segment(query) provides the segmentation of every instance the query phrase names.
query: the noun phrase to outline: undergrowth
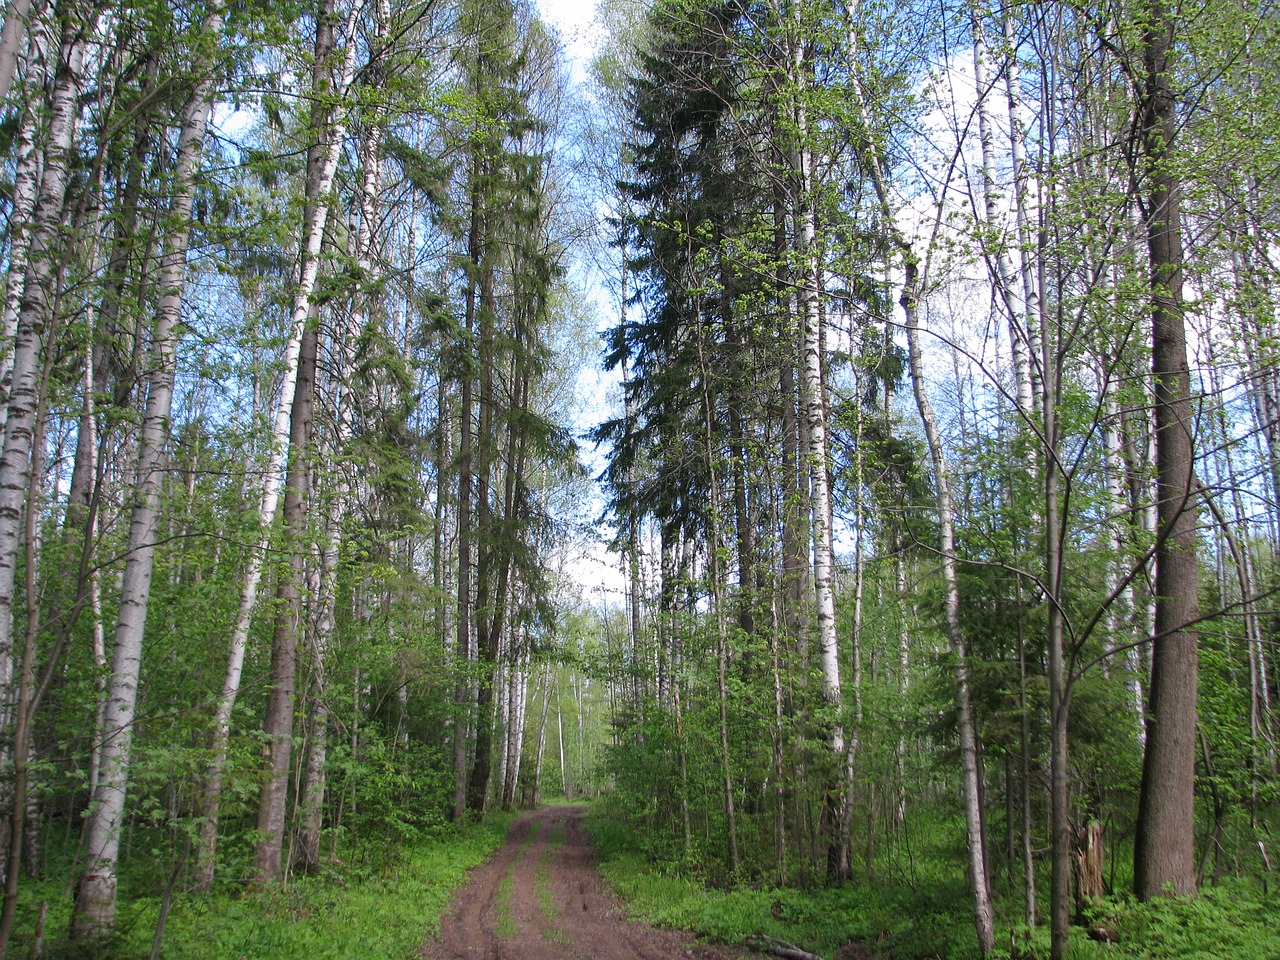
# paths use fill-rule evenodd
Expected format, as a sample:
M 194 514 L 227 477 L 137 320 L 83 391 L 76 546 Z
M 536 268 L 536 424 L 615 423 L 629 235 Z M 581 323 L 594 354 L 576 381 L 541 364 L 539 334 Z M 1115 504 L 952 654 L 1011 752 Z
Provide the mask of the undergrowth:
M 751 887 L 712 890 L 684 870 L 652 864 L 644 857 L 634 834 L 623 824 L 598 816 L 590 822 L 604 874 L 636 918 L 664 926 L 684 928 L 710 939 L 739 947 L 753 934 L 783 939 L 823 957 L 834 957 L 844 944 L 860 944 L 887 960 L 975 960 L 980 956 L 964 876 L 946 882 L 935 879 L 893 884 L 857 881 L 838 887 L 807 890 Z M 1095 915 L 1115 932 L 1117 942 L 1105 944 L 1089 940 L 1083 927 L 1073 928 L 1069 950 L 1075 960 L 1280 960 L 1280 895 L 1253 882 L 1232 879 L 1194 899 L 1169 899 L 1142 905 L 1128 898 L 1111 898 L 1097 906 Z M 1029 933 L 1017 928 L 1021 902 L 998 904 L 998 939 L 994 956 L 1038 960 L 1049 957 L 1049 929 L 1040 926 Z
M 242 958 L 270 958 L 274 960 L 346 960 L 357 955 L 363 960 L 404 960 L 419 956 L 423 943 L 439 931 L 440 918 L 469 870 L 486 859 L 504 841 L 510 818 L 497 816 L 459 831 L 448 830 L 400 850 L 397 858 L 382 858 L 376 868 L 334 866 L 327 872 L 258 894 L 226 892 L 207 897 L 193 894 L 175 896 L 167 921 L 160 956 L 166 960 L 238 960 Z M 64 940 L 70 921 L 71 902 L 65 881 L 23 882 L 11 957 L 29 956 L 40 902 L 48 903 L 43 960 L 143 960 L 149 955 L 161 904 L 159 898 L 121 899 L 115 940 L 95 955 Z

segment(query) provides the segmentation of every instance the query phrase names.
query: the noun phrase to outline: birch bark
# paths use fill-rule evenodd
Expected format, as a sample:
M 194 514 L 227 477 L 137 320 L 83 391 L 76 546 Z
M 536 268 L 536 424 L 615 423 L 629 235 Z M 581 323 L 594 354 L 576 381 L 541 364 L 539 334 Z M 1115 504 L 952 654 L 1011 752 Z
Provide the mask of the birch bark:
M 117 867 L 131 755 L 134 716 L 156 544 L 159 508 L 177 362 L 178 322 L 181 316 L 196 175 L 201 164 L 213 93 L 213 73 L 199 81 L 185 108 L 177 148 L 173 198 L 169 214 L 172 226 L 162 258 L 147 399 L 137 454 L 136 482 L 110 676 L 101 730 L 98 737 L 97 781 L 85 830 L 85 866 L 79 885 L 72 921 L 74 935 L 86 940 L 100 940 L 115 927 Z M 220 13 L 208 16 L 202 28 L 206 36 L 217 37 L 223 25 Z
M 15 75 L 23 40 L 26 34 L 27 20 L 30 13 L 30 0 L 10 0 L 4 16 L 4 24 L 0 36 L 0 105 L 6 99 Z
M 16 225 L 16 230 L 27 234 L 27 262 L 23 271 L 13 338 L 11 381 L 0 461 L 0 699 L 0 729 L 8 728 L 12 699 L 13 667 L 13 609 L 17 563 L 23 541 L 22 524 L 31 466 L 41 370 L 54 319 L 52 313 L 58 264 L 53 240 L 62 220 L 68 181 L 68 162 L 79 114 L 79 100 L 84 87 L 85 58 L 88 41 L 86 26 L 71 14 L 63 31 L 57 76 L 50 103 L 43 150 L 42 173 L 32 203 L 29 223 Z M 28 139 L 38 143 L 38 134 Z M 28 123 L 36 122 L 29 113 Z
M 276 621 L 273 633 L 267 705 L 264 719 L 263 780 L 259 796 L 257 823 L 258 839 L 254 849 L 254 882 L 261 887 L 281 879 L 289 774 L 292 752 L 298 647 L 302 626 L 302 610 L 306 576 L 303 540 L 311 456 L 317 341 L 317 332 L 309 323 L 301 341 L 294 399 L 291 412 L 290 459 L 285 489 L 283 538 L 288 552 L 287 568 L 281 570 L 276 595 Z
M 356 44 L 348 40 L 341 67 L 335 79 L 335 41 L 333 27 L 336 0 L 325 0 L 324 8 L 317 20 L 316 53 L 312 89 L 330 94 L 316 98 L 313 116 L 315 142 L 309 147 L 298 283 L 293 294 L 289 335 L 282 360 L 284 371 L 259 498 L 258 517 L 259 539 L 244 576 L 236 621 L 233 627 L 224 682 L 215 711 L 211 762 L 208 766 L 196 874 L 196 888 L 207 891 L 212 885 L 215 868 L 219 811 L 228 752 L 232 716 L 240 688 L 250 626 L 256 602 L 272 526 L 278 508 L 297 381 L 300 348 L 318 276 L 319 257 L 329 210 L 328 195 L 332 187 L 346 124 L 331 102 L 339 99 L 334 92 L 348 90 L 354 74 Z M 346 22 L 346 38 L 351 37 L 359 4 L 352 4 Z
M 978 99 L 976 108 L 982 163 L 982 189 L 985 215 L 983 248 L 986 254 L 992 281 L 1007 313 L 1011 352 L 1015 377 L 1015 398 L 1017 410 L 1026 423 L 1034 414 L 1034 400 L 1028 337 L 1029 317 L 1018 280 L 1019 272 L 1013 261 L 1001 223 L 1000 194 L 997 186 L 993 122 L 990 115 L 989 97 L 992 86 L 988 73 L 988 49 L 981 11 L 976 3 L 970 3 L 970 12 L 976 86 Z
M 319 609 L 308 633 L 308 651 L 312 661 L 312 712 L 304 781 L 301 790 L 300 817 L 295 862 L 306 871 L 318 869 L 326 782 L 327 737 L 330 713 L 326 690 L 326 663 L 336 630 L 337 569 L 342 543 L 342 529 L 350 504 L 351 491 L 346 472 L 339 466 L 330 502 L 327 539 L 319 551 L 319 588 L 313 598 Z M 377 200 L 382 180 L 381 144 L 384 136 L 380 116 L 376 113 L 369 118 L 360 152 L 362 176 L 353 254 L 361 277 L 370 278 L 374 270 L 374 226 L 378 213 Z M 331 456 L 339 463 L 353 431 L 352 415 L 354 384 L 343 380 L 354 372 L 354 345 L 362 330 L 373 321 L 367 294 L 356 291 L 364 309 L 349 311 L 345 329 L 339 331 L 331 350 L 340 368 L 331 372 L 336 421 L 331 444 Z M 373 45 L 377 52 L 385 45 L 390 13 L 388 0 L 378 0 Z
M 830 749 L 837 761 L 837 769 L 844 770 L 845 744 L 834 596 L 834 547 L 831 527 L 832 507 L 829 474 L 826 397 L 823 376 L 824 326 L 820 302 L 822 280 L 817 248 L 816 157 L 809 145 L 810 123 L 803 89 L 799 92 L 796 119 L 799 146 L 793 161 L 798 190 L 794 213 L 798 227 L 797 252 L 802 265 L 798 288 L 802 319 L 800 390 L 806 463 L 808 470 L 813 579 L 818 647 L 825 697 L 834 714 L 829 740 Z M 808 69 L 802 41 L 795 40 L 792 57 L 793 80 L 804 86 Z M 796 29 L 804 30 L 797 18 Z
M 925 389 L 917 313 L 917 266 L 908 259 L 902 303 L 905 313 L 911 380 L 932 460 L 939 517 L 939 550 L 945 593 L 945 627 L 955 664 L 957 717 L 963 784 L 965 821 L 968 838 L 968 866 L 980 950 L 985 956 L 994 950 L 994 916 L 989 883 L 986 873 L 985 839 L 982 827 L 976 734 L 973 714 L 966 643 L 960 622 L 960 600 L 954 538 L 954 517 L 950 485 L 950 469 L 944 453 L 932 408 Z
M 976 735 L 972 707 L 966 643 L 959 619 L 960 601 L 954 539 L 954 522 L 949 469 L 925 385 L 919 337 L 918 300 L 922 283 L 920 268 L 910 241 L 898 226 L 890 195 L 887 165 L 875 138 L 869 104 L 860 79 L 858 64 L 858 3 L 852 0 L 848 5 L 850 68 L 856 99 L 855 107 L 869 145 L 868 166 L 876 198 L 893 242 L 902 255 L 905 276 L 900 301 L 904 312 L 910 376 L 933 467 L 939 518 L 939 548 L 945 595 L 944 607 L 946 632 L 955 663 L 957 712 L 970 880 L 976 931 L 983 956 L 994 950 L 994 916 L 989 881 L 986 874 L 985 839 L 982 826 Z

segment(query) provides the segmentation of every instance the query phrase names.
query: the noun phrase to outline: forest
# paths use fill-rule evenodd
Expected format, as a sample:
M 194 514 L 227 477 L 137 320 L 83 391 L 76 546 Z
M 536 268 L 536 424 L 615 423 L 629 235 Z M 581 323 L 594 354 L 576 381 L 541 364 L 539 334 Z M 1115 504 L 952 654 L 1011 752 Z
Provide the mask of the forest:
M 594 11 L 589 61 L 527 0 L 6 0 L 0 47 L 0 879 L 0 957 L 374 957 L 363 950 L 217 940 L 210 917 L 237 917 L 261 939 L 366 888 L 373 912 L 402 884 L 451 884 L 500 840 L 511 810 L 589 800 L 606 870 L 642 901 L 641 876 L 752 906 L 733 929 L 667 916 L 722 939 L 846 922 L 822 949 L 869 942 L 881 957 L 1277 957 L 1280 691 L 1280 13 L 1264 0 L 611 0 Z M 386 956 L 416 956 L 417 927 Z

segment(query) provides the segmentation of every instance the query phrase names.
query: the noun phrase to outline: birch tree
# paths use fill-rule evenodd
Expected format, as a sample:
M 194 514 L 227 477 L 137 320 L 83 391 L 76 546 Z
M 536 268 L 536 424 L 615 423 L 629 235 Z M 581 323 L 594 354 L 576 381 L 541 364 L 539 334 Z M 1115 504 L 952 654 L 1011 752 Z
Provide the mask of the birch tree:
M 944 585 L 944 622 L 954 664 L 968 858 L 968 873 L 980 950 L 985 956 L 994 949 L 994 915 L 986 864 L 985 837 L 983 833 L 977 751 L 966 644 L 960 621 L 960 604 L 950 470 L 925 387 L 919 339 L 918 307 L 924 284 L 919 256 L 896 221 L 897 213 L 892 202 L 887 164 L 878 145 L 881 141 L 859 73 L 859 6 L 847 7 L 850 30 L 849 56 L 855 98 L 854 111 L 868 149 L 868 161 L 875 198 L 901 258 L 904 280 L 900 301 L 904 312 L 912 384 L 932 463 L 939 524 L 939 555 Z
M 288 337 L 281 362 L 283 372 L 259 498 L 258 515 L 260 538 L 244 576 L 237 617 L 231 633 L 226 674 L 214 717 L 212 759 L 208 768 L 198 862 L 199 886 L 208 890 L 215 871 L 218 818 L 234 708 L 240 689 L 249 632 L 283 481 L 298 374 L 299 355 L 319 274 L 321 249 L 330 208 L 330 194 L 346 127 L 344 98 L 355 72 L 356 48 L 352 35 L 359 4 L 349 6 L 340 38 L 337 34 L 339 11 L 337 0 L 325 0 L 316 16 L 315 54 L 311 85 L 315 97 L 311 110 L 304 200 L 298 254 L 297 281 L 293 291 Z
M 173 199 L 168 213 L 172 224 L 161 264 L 160 295 L 151 336 L 151 361 L 145 414 L 137 454 L 136 481 L 130 518 L 129 541 L 112 656 L 112 670 L 99 737 L 98 778 L 85 831 L 86 859 L 77 894 L 72 928 L 84 940 L 101 940 L 115 925 L 117 893 L 117 866 L 131 755 L 133 727 L 156 544 L 165 444 L 168 438 L 186 272 L 191 215 L 215 86 L 217 60 L 202 58 L 202 74 L 184 108 L 175 157 Z M 204 43 L 216 46 L 224 22 L 217 8 L 207 16 L 200 30 Z
M 20 234 L 25 233 L 26 261 L 21 279 L 9 276 L 10 287 L 20 284 L 12 352 L 12 370 L 0 463 L 0 698 L 0 724 L 9 725 L 13 700 L 13 646 L 15 575 L 22 544 L 23 519 L 29 479 L 42 369 L 57 322 L 53 312 L 57 269 L 55 237 L 63 216 L 68 184 L 70 153 L 79 118 L 79 102 L 85 83 L 85 61 L 89 39 L 88 10 L 73 2 L 65 12 L 52 93 L 48 105 L 47 124 L 42 131 L 23 137 L 42 151 L 40 185 L 34 194 L 28 223 L 16 225 Z M 39 113 L 33 110 L 24 115 L 24 124 L 37 125 Z

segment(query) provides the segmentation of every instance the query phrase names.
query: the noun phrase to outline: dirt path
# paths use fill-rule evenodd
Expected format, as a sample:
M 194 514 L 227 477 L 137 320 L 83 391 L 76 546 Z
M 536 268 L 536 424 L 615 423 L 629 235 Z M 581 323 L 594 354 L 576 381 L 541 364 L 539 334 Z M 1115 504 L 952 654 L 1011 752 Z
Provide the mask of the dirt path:
M 672 960 L 683 958 L 702 960 L 737 960 L 737 954 L 695 942 L 691 936 L 630 921 L 597 872 L 591 841 L 583 827 L 584 807 L 551 807 L 523 814 L 512 825 L 505 845 L 491 860 L 477 868 L 456 897 L 454 913 L 444 916 L 440 940 L 427 943 L 422 952 L 423 960 Z

